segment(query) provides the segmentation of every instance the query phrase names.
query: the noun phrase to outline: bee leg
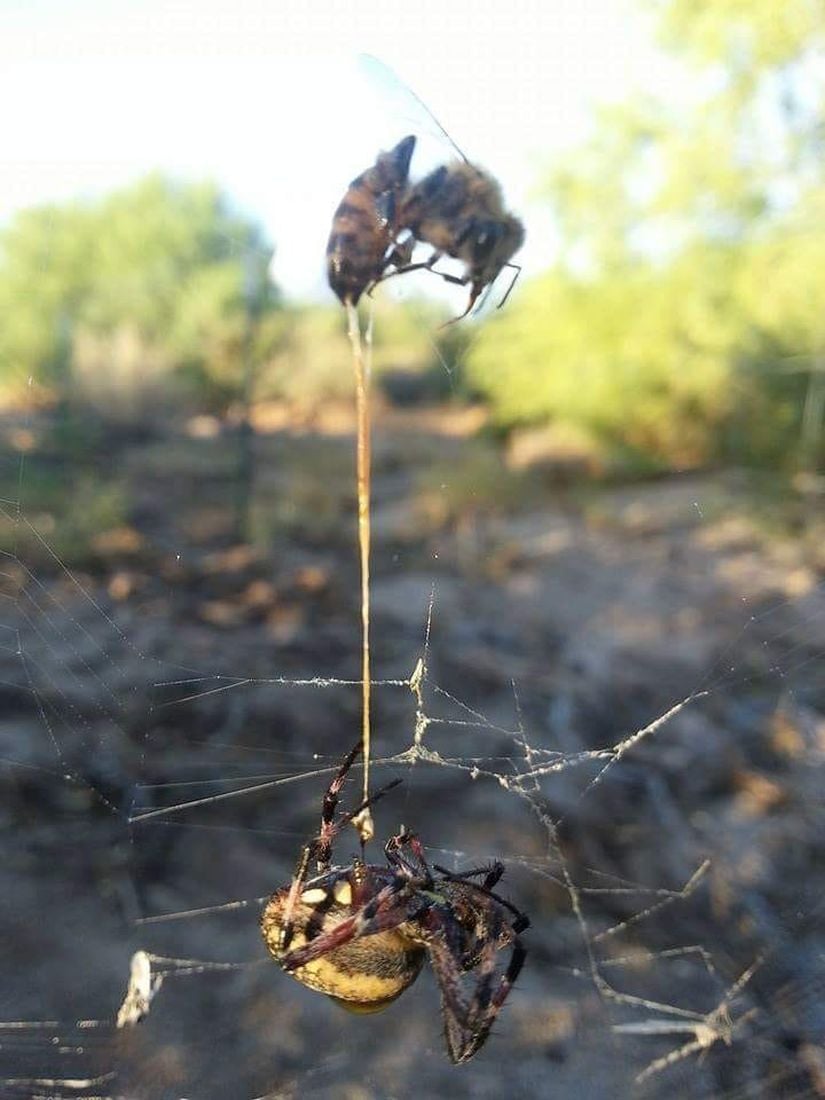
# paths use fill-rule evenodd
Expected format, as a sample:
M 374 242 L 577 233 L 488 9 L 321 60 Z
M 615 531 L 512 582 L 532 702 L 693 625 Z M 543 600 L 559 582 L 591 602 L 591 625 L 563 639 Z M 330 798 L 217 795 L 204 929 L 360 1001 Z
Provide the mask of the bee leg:
M 407 243 L 414 246 L 414 239 L 410 237 L 410 242 L 406 242 L 392 251 L 386 261 L 386 266 L 396 266 L 395 271 L 387 271 L 374 281 L 368 293 L 372 293 L 376 286 L 390 278 L 419 270 L 432 270 L 434 265 L 444 254 L 439 251 L 434 252 L 428 260 L 416 263 L 404 262 L 405 255 L 411 255 L 412 248 L 406 249 Z M 440 271 L 435 273 L 446 278 Z M 401 261 L 400 266 L 396 263 L 396 259 Z
M 438 271 L 432 272 L 439 276 L 447 282 L 457 285 L 466 286 L 471 281 L 469 276 L 458 276 L 443 272 Z
M 367 286 L 366 293 L 371 298 L 377 286 L 391 276 L 403 273 L 408 270 L 416 268 L 421 265 L 411 266 L 411 259 L 412 253 L 415 243 L 415 239 L 411 237 L 404 241 L 394 245 L 382 262 L 381 273 Z M 396 271 L 387 271 L 391 267 L 395 267 Z
M 463 319 L 470 313 L 478 298 L 482 288 L 473 282 L 469 300 L 465 309 L 462 313 L 446 322 L 440 326 L 441 330 Z M 460 277 L 439 273 L 447 281 L 459 285 L 465 286 L 472 281 L 469 276 Z
M 429 270 L 450 284 L 465 286 L 473 282 L 469 275 L 459 276 L 449 273 L 435 270 L 434 266 L 442 257 L 444 252 L 436 250 L 427 260 L 415 264 L 409 263 L 384 274 L 374 281 L 368 292 L 370 295 L 378 284 L 396 276 L 419 270 Z M 458 316 L 445 323 L 441 328 L 446 327 L 464 318 L 473 308 L 482 288 L 474 284 L 472 290 L 469 302 L 465 310 Z M 392 262 L 393 252 L 388 259 L 388 264 Z
M 411 236 L 403 241 L 394 245 L 384 262 L 384 269 L 391 267 L 395 267 L 396 269 L 407 268 L 410 266 L 415 243 L 415 238 Z
M 438 253 L 429 261 L 419 266 L 425 267 L 431 270 L 446 282 L 455 285 L 466 286 L 472 282 L 470 275 L 459 276 L 449 273 L 435 270 L 433 266 L 434 262 L 441 257 L 442 253 Z M 446 324 L 451 324 L 461 319 L 469 313 L 476 301 L 480 292 L 481 288 L 473 285 L 470 301 L 465 311 L 460 315 Z

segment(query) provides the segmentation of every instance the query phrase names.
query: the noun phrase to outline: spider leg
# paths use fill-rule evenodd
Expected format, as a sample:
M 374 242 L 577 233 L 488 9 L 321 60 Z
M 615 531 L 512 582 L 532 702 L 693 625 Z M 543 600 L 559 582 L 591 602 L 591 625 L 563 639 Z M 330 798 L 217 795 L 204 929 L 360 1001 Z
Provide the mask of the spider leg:
M 429 889 L 432 885 L 433 879 L 425 857 L 423 847 L 420 840 L 416 834 L 406 832 L 402 826 L 401 832 L 389 839 L 385 845 L 385 855 L 389 863 L 397 874 L 414 882 L 425 889 Z
M 438 930 L 428 945 L 432 965 L 441 989 L 446 1041 L 450 1058 L 456 1065 L 468 1061 L 486 1041 L 493 1024 L 521 970 L 526 956 L 526 951 L 518 937 L 514 938 L 512 954 L 506 969 L 495 983 L 497 951 L 496 936 L 492 936 L 484 948 L 477 969 L 478 977 L 469 1002 L 465 998 L 461 986 L 460 950 L 449 920 L 434 908 L 426 916 L 427 923 L 433 931 Z
M 485 998 L 490 995 L 485 1005 L 480 998 L 478 1010 L 474 1017 L 472 1042 L 464 1054 L 465 1059 L 471 1057 L 484 1043 L 498 1014 L 510 992 L 523 966 L 526 956 L 526 950 L 520 940 L 516 939 L 508 966 L 493 990 L 491 979 L 485 986 Z
M 508 910 L 514 915 L 515 919 L 512 925 L 512 929 L 516 934 L 525 931 L 530 925 L 530 919 L 508 900 L 492 890 L 491 886 L 496 884 L 504 873 L 504 866 L 498 860 L 490 866 L 460 873 L 452 872 L 440 865 L 434 865 L 434 870 L 449 880 L 461 883 L 488 896 Z M 486 873 L 487 877 L 483 884 L 472 883 L 470 878 Z
M 312 843 L 314 849 L 313 854 L 317 860 L 319 874 L 329 867 L 331 856 L 332 841 L 335 834 L 338 830 L 334 823 L 334 815 L 338 804 L 340 793 L 350 769 L 361 748 L 360 739 L 346 756 L 341 766 L 325 792 L 322 805 L 321 826 L 319 834 Z
M 465 1051 L 470 1030 L 468 1017 L 469 1009 L 464 998 L 461 985 L 460 947 L 456 944 L 450 945 L 446 940 L 436 936 L 427 944 L 431 964 L 441 992 L 442 1010 L 446 1043 L 450 1060 L 456 1065 L 466 1060 Z
M 478 877 L 485 876 L 481 888 L 485 890 L 491 890 L 504 874 L 505 869 L 504 864 L 497 860 L 490 864 L 459 872 L 452 872 L 439 865 L 434 864 L 434 870 L 453 880 L 465 880 Z
M 361 748 L 360 739 L 347 755 L 324 795 L 322 806 L 321 825 L 319 834 L 303 848 L 292 880 L 284 911 L 284 919 L 280 936 L 280 951 L 286 951 L 294 933 L 293 917 L 298 900 L 308 876 L 310 861 L 316 860 L 318 873 L 324 873 L 330 866 L 333 840 L 341 829 L 364 809 L 377 801 L 391 789 L 399 784 L 401 780 L 395 780 L 378 791 L 336 822 L 334 818 L 341 790 L 351 767 Z
M 284 970 L 292 971 L 356 939 L 391 929 L 417 916 L 431 903 L 424 899 L 417 899 L 412 905 L 406 879 L 398 877 L 378 892 L 369 903 L 328 931 L 321 933 L 309 942 L 288 953 L 280 962 Z
M 503 876 L 505 869 L 504 865 L 498 861 L 494 861 L 491 866 L 487 869 L 487 873 L 481 887 L 486 890 L 491 890 L 501 878 Z

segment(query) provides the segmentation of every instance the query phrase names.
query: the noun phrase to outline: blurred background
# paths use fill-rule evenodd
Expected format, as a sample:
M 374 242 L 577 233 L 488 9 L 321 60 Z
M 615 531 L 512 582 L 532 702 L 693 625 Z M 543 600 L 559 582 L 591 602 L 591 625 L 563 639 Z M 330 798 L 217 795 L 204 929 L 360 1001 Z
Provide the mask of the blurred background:
M 0 4 L 0 157 L 0 478 L 3 886 L 0 890 L 0 1076 L 10 1096 L 251 1097 L 558 1096 L 824 1096 L 822 766 L 825 749 L 825 307 L 825 9 L 819 0 L 594 0 L 583 9 L 538 3 L 305 6 L 84 3 Z M 332 769 L 358 733 L 360 660 L 352 367 L 343 311 L 324 283 L 324 251 L 333 211 L 353 177 L 407 132 L 419 136 L 412 177 L 456 155 L 423 102 L 467 155 L 490 169 L 528 229 L 521 276 L 502 310 L 498 285 L 477 316 L 443 329 L 467 296 L 427 274 L 393 280 L 375 296 L 374 658 L 377 756 L 400 754 L 412 744 L 417 703 L 405 683 L 422 653 L 432 597 L 425 702 L 433 760 L 378 766 L 406 780 L 398 805 L 380 807 L 381 836 L 405 820 L 438 863 L 503 859 L 513 899 L 532 914 L 528 965 L 488 1045 L 467 1068 L 446 1063 L 429 976 L 379 1018 L 350 1018 L 264 960 L 255 901 L 288 879 Z M 140 1030 L 112 1032 L 132 950 L 200 962 L 166 984 Z M 595 782 L 608 750 L 697 692 L 704 693 Z M 144 918 L 198 909 L 204 915 L 145 925 Z

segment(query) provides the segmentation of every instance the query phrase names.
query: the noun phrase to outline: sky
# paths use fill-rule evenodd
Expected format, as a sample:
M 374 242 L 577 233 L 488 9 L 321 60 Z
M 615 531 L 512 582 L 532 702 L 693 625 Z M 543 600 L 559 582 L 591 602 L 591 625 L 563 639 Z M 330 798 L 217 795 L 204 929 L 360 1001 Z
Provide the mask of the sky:
M 470 159 L 488 168 L 501 181 L 509 206 L 527 221 L 527 242 L 520 258 L 529 274 L 553 263 L 553 225 L 536 197 L 543 170 L 586 134 L 596 104 L 619 101 L 638 88 L 665 93 L 671 75 L 634 0 L 494 0 L 363 0 L 340 3 L 335 0 L 199 0 L 189 3 L 142 0 L 0 0 L 0 224 L 28 205 L 106 192 L 158 169 L 184 179 L 215 179 L 241 210 L 259 219 L 276 248 L 272 273 L 289 298 L 333 298 L 324 284 L 324 253 L 331 217 L 350 180 L 407 132 L 437 132 L 409 89 L 414 89 Z M 447 146 L 424 135 L 413 163 L 413 176 L 451 155 Z M 358 54 L 375 54 L 387 68 L 365 67 Z

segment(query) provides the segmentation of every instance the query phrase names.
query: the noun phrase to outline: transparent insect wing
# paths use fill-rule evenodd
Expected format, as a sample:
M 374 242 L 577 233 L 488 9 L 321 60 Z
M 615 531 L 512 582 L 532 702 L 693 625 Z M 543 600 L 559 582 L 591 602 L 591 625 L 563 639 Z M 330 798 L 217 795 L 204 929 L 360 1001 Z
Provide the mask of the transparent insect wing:
M 372 102 L 371 113 L 387 142 L 392 142 L 394 135 L 407 132 L 415 134 L 418 140 L 415 158 L 414 174 L 419 177 L 446 161 L 467 159 L 466 155 L 422 98 L 382 60 L 370 54 L 359 54 L 357 61 L 357 68 L 363 84 L 365 94 Z

